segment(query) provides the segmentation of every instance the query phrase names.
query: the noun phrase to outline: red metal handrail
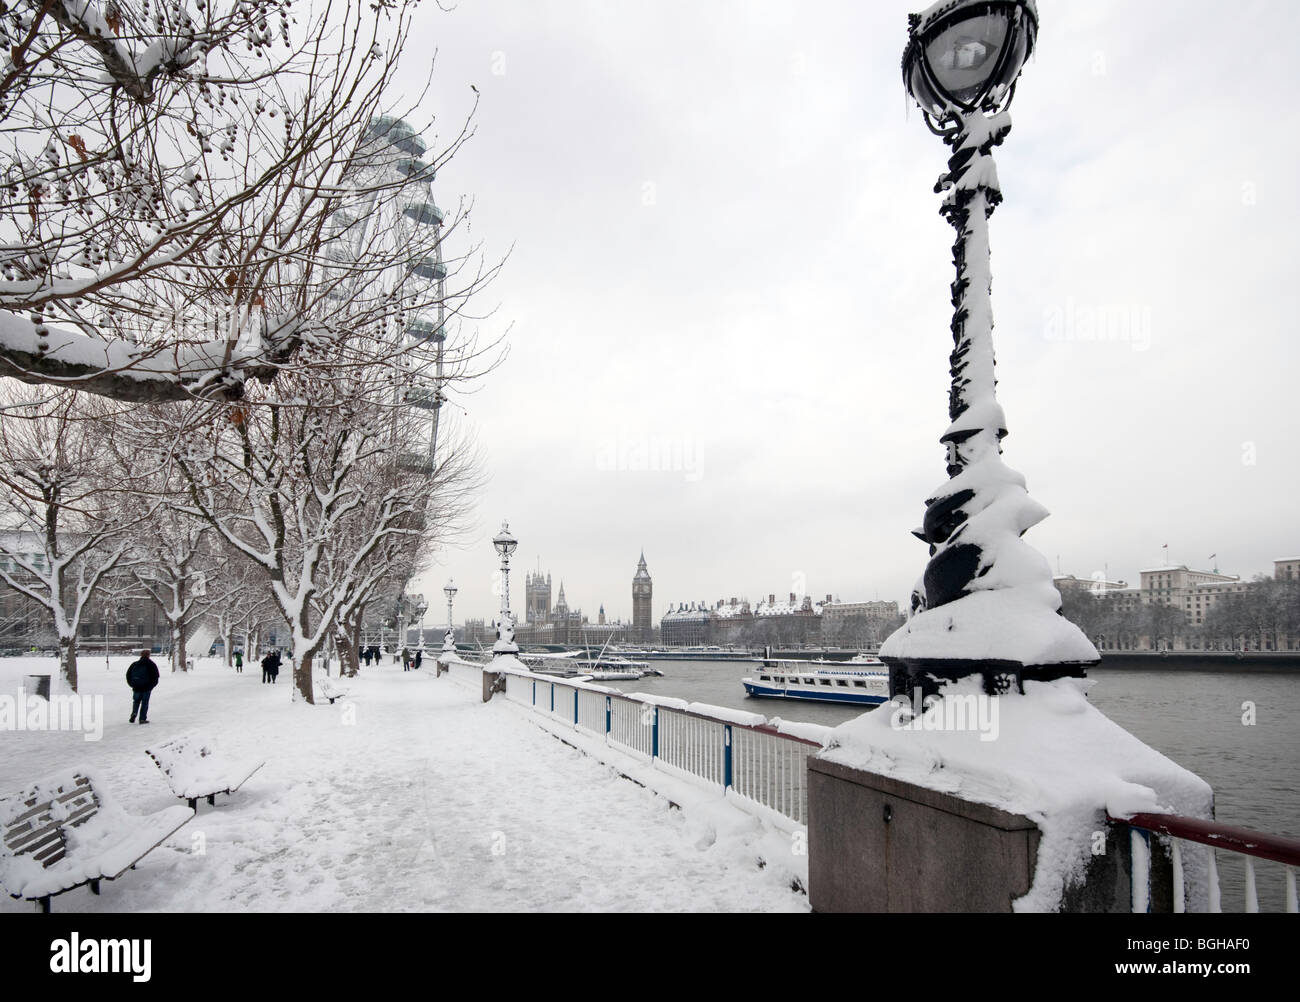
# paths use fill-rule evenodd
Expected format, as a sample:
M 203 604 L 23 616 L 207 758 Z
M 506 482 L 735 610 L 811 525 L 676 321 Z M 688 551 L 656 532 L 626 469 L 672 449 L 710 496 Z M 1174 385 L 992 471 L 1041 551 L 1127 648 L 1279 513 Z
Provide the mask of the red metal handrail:
M 1167 835 L 1258 858 L 1265 859 L 1300 868 L 1300 840 L 1266 834 L 1202 819 L 1160 814 L 1136 814 L 1129 818 L 1108 818 L 1112 822 Z

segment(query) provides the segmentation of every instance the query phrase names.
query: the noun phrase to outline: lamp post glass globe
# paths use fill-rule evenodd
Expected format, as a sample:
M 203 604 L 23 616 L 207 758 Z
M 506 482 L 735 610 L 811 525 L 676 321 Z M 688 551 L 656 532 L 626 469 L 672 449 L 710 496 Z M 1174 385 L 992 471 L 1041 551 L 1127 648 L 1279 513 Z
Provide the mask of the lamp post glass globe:
M 507 560 L 513 553 L 518 545 L 516 540 L 509 531 L 508 527 L 508 523 L 503 523 L 502 529 L 493 540 L 494 547 L 497 553 Z
M 1037 27 L 1036 8 L 1032 0 L 966 0 L 914 17 L 910 40 L 904 58 L 904 79 L 909 93 L 926 114 L 938 119 L 981 111 L 996 111 L 1005 106 L 1017 78 L 1035 43 Z

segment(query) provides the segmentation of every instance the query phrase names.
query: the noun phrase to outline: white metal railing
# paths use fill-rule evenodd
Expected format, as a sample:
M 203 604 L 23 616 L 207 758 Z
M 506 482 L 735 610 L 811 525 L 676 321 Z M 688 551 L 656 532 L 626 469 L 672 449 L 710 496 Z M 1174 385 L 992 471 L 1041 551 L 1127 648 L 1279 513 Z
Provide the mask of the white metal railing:
M 755 805 L 800 825 L 807 823 L 807 760 L 823 746 L 817 741 L 781 732 L 762 716 L 676 700 L 653 700 L 630 697 L 605 687 L 512 670 L 506 672 L 505 699 L 558 723 L 601 740 L 658 768 L 708 787 L 713 787 L 752 809 Z M 478 666 L 458 668 L 459 673 L 478 675 Z M 819 728 L 801 724 L 801 733 L 819 734 Z

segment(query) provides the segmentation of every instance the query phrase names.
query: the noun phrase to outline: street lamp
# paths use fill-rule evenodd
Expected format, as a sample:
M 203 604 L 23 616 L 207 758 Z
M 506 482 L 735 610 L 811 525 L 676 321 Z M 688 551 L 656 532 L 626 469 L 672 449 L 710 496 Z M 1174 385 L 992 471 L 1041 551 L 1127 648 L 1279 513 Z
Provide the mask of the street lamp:
M 1012 130 L 1008 107 L 1014 96 L 1017 78 L 1035 44 L 1038 22 L 1035 0 L 954 0 L 910 17 L 909 41 L 902 63 L 905 86 L 923 112 L 927 126 L 954 151 L 935 190 L 945 195 L 940 213 L 956 228 L 953 339 L 948 429 L 940 440 L 947 450 L 947 482 L 931 494 L 918 537 L 930 545 L 930 560 L 912 595 L 910 620 L 881 647 L 880 656 L 890 667 L 891 695 L 936 694 L 948 681 L 981 675 L 987 694 L 1023 689 L 1023 681 L 1082 676 L 1100 657 L 1082 632 L 1060 615 L 1061 603 L 1048 562 L 1020 537 L 1049 514 L 1028 496 L 1023 477 L 1003 464 L 1001 442 L 1008 435 L 1005 417 L 996 397 L 988 219 L 1002 199 L 992 152 Z
M 415 612 L 419 620 L 419 649 L 423 651 L 425 642 L 424 633 L 424 618 L 428 608 L 428 604 L 425 599 L 425 597 L 422 593 L 417 596 L 415 608 Z
M 509 561 L 518 544 L 513 535 L 509 532 L 508 523 L 504 522 L 502 529 L 492 541 L 495 549 L 502 559 L 501 567 L 502 577 L 502 601 L 496 641 L 493 648 L 494 654 L 518 654 L 518 647 L 514 639 L 513 623 L 509 608 L 509 592 L 508 585 Z
M 443 590 L 447 600 L 447 631 L 445 637 L 443 651 L 455 651 L 455 641 L 453 613 L 453 600 L 458 590 L 453 580 L 449 580 Z

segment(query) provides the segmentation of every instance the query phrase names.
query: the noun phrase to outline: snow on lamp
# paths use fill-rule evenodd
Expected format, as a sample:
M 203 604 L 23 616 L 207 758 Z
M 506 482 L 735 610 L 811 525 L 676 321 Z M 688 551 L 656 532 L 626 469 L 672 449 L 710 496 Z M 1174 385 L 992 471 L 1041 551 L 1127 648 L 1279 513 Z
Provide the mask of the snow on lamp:
M 455 652 L 455 637 L 453 621 L 453 601 L 458 590 L 453 580 L 449 580 L 443 590 L 447 601 L 447 629 L 444 640 L 443 651 Z
M 419 625 L 419 649 L 423 650 L 425 645 L 424 628 L 424 618 L 428 609 L 428 604 L 422 592 L 416 598 L 414 613 L 418 617 Z
M 988 219 L 1002 199 L 992 150 L 1010 133 L 1009 107 L 1019 74 L 1034 45 L 1039 21 L 1034 0 L 946 0 L 910 18 L 910 38 L 903 60 L 904 82 L 930 128 L 954 150 L 935 191 L 945 195 L 941 212 L 956 229 L 953 337 L 949 415 L 952 423 L 941 439 L 946 449 L 948 481 L 930 494 L 922 528 L 914 533 L 930 546 L 930 560 L 912 595 L 908 623 L 886 640 L 879 654 L 891 668 L 891 695 L 934 694 L 950 681 L 980 675 L 988 694 L 1023 689 L 1023 681 L 1083 676 L 1100 657 L 1082 632 L 1060 615 L 1061 603 L 1048 562 L 1021 538 L 1049 513 L 1027 495 L 1024 478 L 1003 464 L 1001 442 L 1008 435 L 1005 417 L 996 397 Z
M 502 601 L 496 641 L 493 648 L 494 653 L 503 654 L 513 654 L 519 651 L 514 639 L 513 622 L 509 608 L 508 574 L 510 557 L 518 546 L 517 541 L 508 528 L 508 523 L 503 522 L 502 530 L 493 539 L 494 548 L 501 557 L 502 587 Z

